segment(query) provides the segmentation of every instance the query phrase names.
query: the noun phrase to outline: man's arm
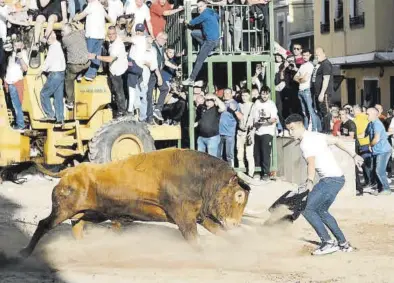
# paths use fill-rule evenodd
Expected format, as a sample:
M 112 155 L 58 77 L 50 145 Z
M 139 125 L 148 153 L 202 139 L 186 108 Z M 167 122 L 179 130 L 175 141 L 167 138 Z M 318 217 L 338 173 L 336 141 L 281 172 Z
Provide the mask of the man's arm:
M 321 91 L 319 97 L 324 97 L 324 95 L 325 95 L 329 84 L 330 76 L 331 75 L 324 75 L 323 78 L 323 82 Z
M 177 13 L 182 11 L 184 10 L 183 6 L 179 6 L 177 9 L 168 10 L 163 12 L 163 16 L 170 16 Z
M 315 168 L 315 156 L 311 156 L 306 159 L 307 163 L 307 181 L 310 181 L 313 185 L 313 183 L 315 176 L 316 169 Z
M 153 27 L 150 19 L 148 20 L 146 20 L 146 22 L 149 33 L 153 40 L 155 39 L 153 31 Z
M 225 111 L 226 109 L 225 103 L 218 97 L 214 95 L 211 94 L 210 96 L 209 93 L 206 97 L 206 99 L 213 99 L 215 100 L 215 104 L 218 108 L 218 112 L 221 113 Z
M 159 68 L 156 68 L 155 71 L 155 73 L 157 77 L 157 85 L 160 86 L 163 84 L 163 81 Z
M 206 17 L 206 13 L 203 12 L 203 13 L 198 16 L 190 21 L 188 24 L 192 26 L 200 24 L 205 21 L 207 16 Z
M 115 61 L 116 59 L 117 61 L 117 57 L 109 56 L 102 56 L 90 53 L 89 52 L 88 58 L 91 59 L 97 59 L 104 62 L 109 63 L 111 63 Z
M 73 21 L 79 21 L 85 18 L 88 14 L 86 11 L 86 8 L 84 11 L 74 16 Z
M 379 142 L 380 138 L 380 133 L 375 133 L 374 136 L 373 140 L 370 142 L 370 146 L 374 146 L 375 145 Z
M 67 13 L 67 5 L 66 1 L 61 1 L 61 7 L 62 17 L 62 21 L 63 23 L 67 23 L 68 22 Z
M 361 170 L 360 168 L 364 161 L 362 157 L 358 155 L 357 154 L 354 149 L 350 149 L 346 147 L 343 143 L 340 138 L 329 135 L 326 136 L 327 140 L 327 143 L 330 145 L 334 145 L 336 146 L 350 155 L 353 159 L 357 167 Z

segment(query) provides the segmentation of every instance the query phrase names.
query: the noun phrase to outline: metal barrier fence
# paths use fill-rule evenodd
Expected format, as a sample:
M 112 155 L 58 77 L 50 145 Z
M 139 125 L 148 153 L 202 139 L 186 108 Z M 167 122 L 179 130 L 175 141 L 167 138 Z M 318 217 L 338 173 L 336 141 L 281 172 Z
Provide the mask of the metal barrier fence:
M 269 54 L 269 31 L 268 8 L 266 13 L 258 13 L 251 5 L 227 5 L 223 6 L 217 5 L 211 5 L 208 7 L 215 10 L 219 16 L 220 45 L 213 54 L 220 55 L 242 54 L 244 55 Z M 182 52 L 183 49 L 186 49 L 186 37 L 185 27 L 182 22 L 185 19 L 190 20 L 198 15 L 197 6 L 189 4 L 191 2 L 186 2 L 185 12 L 172 15 L 167 18 L 166 32 L 168 33 L 168 44 L 174 46 L 177 52 Z M 199 53 L 199 47 L 191 49 L 193 54 Z

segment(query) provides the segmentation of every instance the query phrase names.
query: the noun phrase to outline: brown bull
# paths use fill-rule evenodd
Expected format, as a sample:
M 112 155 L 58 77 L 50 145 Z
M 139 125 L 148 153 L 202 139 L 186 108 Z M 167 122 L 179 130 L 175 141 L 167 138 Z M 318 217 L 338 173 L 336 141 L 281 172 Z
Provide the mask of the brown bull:
M 78 220 L 73 227 L 74 236 L 81 237 L 84 223 L 98 218 L 102 221 L 128 218 L 132 220 L 170 222 L 176 224 L 185 239 L 194 244 L 197 239 L 197 222 L 209 231 L 215 233 L 237 226 L 240 222 L 248 199 L 250 188 L 242 180 L 238 178 L 234 170 L 224 161 L 197 151 L 176 149 L 168 149 L 132 156 L 127 159 L 106 164 L 83 163 L 73 168 L 69 168 L 57 174 L 50 173 L 41 168 L 46 174 L 62 178 L 54 188 L 52 194 L 52 211 L 48 217 L 40 221 L 36 230 L 28 246 L 21 251 L 22 256 L 29 256 L 42 236 L 59 224 L 68 219 Z

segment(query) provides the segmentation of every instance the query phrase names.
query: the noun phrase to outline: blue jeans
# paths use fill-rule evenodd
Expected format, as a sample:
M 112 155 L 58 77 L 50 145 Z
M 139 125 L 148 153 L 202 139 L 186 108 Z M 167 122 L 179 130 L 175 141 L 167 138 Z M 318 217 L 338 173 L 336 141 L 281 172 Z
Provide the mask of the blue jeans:
M 21 102 L 19 98 L 18 92 L 16 86 L 11 84 L 9 85 L 8 86 L 9 90 L 9 94 L 11 98 L 11 100 L 15 113 L 15 123 L 17 128 L 24 128 L 25 126 L 24 119 Z
M 226 160 L 231 167 L 233 166 L 234 155 L 235 145 L 235 137 L 233 136 L 228 136 L 220 135 L 220 141 L 218 151 L 218 157 L 221 158 L 223 157 L 223 149 L 225 145 L 225 150 Z
M 384 191 L 390 191 L 390 187 L 388 181 L 387 175 L 386 174 L 386 170 L 389 159 L 391 155 L 391 152 L 386 152 L 388 153 L 384 153 L 377 155 L 374 156 L 375 169 L 376 175 L 382 187 L 383 192 Z
M 191 36 L 196 39 L 199 44 L 201 47 L 196 59 L 196 61 L 192 72 L 189 78 L 194 81 L 197 77 L 202 67 L 204 62 L 209 55 L 219 44 L 219 39 L 217 40 L 204 40 L 204 38 L 201 30 L 196 29 L 191 32 Z
M 103 40 L 101 39 L 86 38 L 88 52 L 94 54 L 101 55 L 101 49 L 103 44 Z M 100 61 L 96 59 L 92 59 L 91 62 L 90 66 L 85 74 L 86 77 L 93 79 L 95 78 L 98 70 L 100 66 Z
M 303 90 L 299 90 L 298 95 L 300 102 L 303 114 L 304 114 L 304 125 L 307 130 L 308 128 L 309 117 L 311 117 L 312 127 L 312 131 L 317 131 L 318 127 L 317 116 L 313 107 L 313 105 L 311 93 L 310 89 L 307 89 Z
M 220 140 L 220 136 L 219 135 L 208 138 L 199 136 L 197 140 L 197 150 L 201 152 L 208 152 L 208 154 L 213 156 L 218 157 L 218 148 Z
M 140 121 L 145 121 L 147 118 L 147 105 L 148 107 L 147 95 L 148 87 L 146 86 L 142 87 L 141 85 L 141 91 L 137 85 L 135 92 L 138 100 L 139 98 L 140 100 L 140 118 L 139 116 Z
M 346 242 L 345 237 L 334 218 L 328 211 L 335 199 L 338 193 L 344 185 L 346 179 L 343 177 L 329 177 L 320 179 L 308 196 L 306 207 L 302 214 L 315 230 L 322 242 L 326 242 L 331 239 L 325 226 L 327 226 L 341 245 Z
M 64 121 L 64 106 L 63 99 L 64 95 L 64 91 L 65 71 L 61 72 L 50 72 L 48 76 L 47 80 L 42 89 L 40 94 L 41 102 L 44 112 L 47 117 L 54 118 L 56 117 L 56 121 L 60 122 Z M 55 114 L 51 104 L 50 98 L 53 94 L 54 100 Z

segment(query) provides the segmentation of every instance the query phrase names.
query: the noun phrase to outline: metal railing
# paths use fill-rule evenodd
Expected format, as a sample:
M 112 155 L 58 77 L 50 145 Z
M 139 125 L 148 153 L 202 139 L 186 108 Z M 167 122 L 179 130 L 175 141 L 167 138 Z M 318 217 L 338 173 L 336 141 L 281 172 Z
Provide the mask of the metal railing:
M 219 21 L 220 43 L 214 52 L 214 54 L 226 55 L 237 54 L 249 55 L 256 54 L 269 54 L 269 24 L 263 13 L 257 13 L 250 5 L 227 5 L 223 6 L 215 5 L 209 5 L 208 7 L 215 10 L 219 16 Z M 184 18 L 190 20 L 198 15 L 197 6 L 191 5 L 188 1 L 184 15 L 179 13 L 168 17 L 166 30 L 169 35 L 168 42 L 169 45 L 174 45 L 178 53 L 187 44 L 184 42 L 185 26 L 179 22 Z M 200 47 L 195 44 L 192 50 L 192 54 L 198 54 Z
M 364 27 L 365 23 L 365 12 L 364 12 L 360 15 L 352 17 L 353 16 L 349 15 L 349 22 L 350 28 L 353 28 Z
M 344 27 L 344 21 L 343 17 L 339 19 L 334 19 L 334 30 L 337 31 L 343 31 Z
M 320 23 L 320 30 L 321 34 L 325 34 L 330 32 L 330 23 Z

